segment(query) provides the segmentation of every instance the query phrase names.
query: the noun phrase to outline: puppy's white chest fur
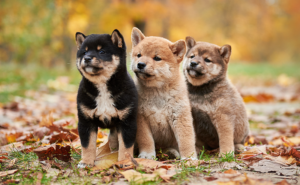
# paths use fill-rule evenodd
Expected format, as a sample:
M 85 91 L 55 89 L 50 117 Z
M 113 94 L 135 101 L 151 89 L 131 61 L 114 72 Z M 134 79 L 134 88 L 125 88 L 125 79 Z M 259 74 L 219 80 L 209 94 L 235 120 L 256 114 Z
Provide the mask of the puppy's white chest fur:
M 106 84 L 100 84 L 102 85 L 98 85 L 99 94 L 95 100 L 97 105 L 97 106 L 95 109 L 95 116 L 99 116 L 100 121 L 104 121 L 105 118 L 109 120 L 110 121 L 112 117 L 116 117 L 118 115 L 118 111 L 115 107 L 114 102 L 107 88 Z
M 97 117 L 99 117 L 99 120 L 104 122 L 105 118 L 109 121 L 110 121 L 112 117 L 117 117 L 118 115 L 118 111 L 115 107 L 114 102 L 107 88 L 107 85 L 105 84 L 100 84 L 102 85 L 97 85 L 99 92 L 98 96 L 95 98 L 96 104 L 97 105 L 95 109 L 89 109 L 83 105 L 81 105 L 81 110 L 84 112 L 85 116 L 92 118 Z

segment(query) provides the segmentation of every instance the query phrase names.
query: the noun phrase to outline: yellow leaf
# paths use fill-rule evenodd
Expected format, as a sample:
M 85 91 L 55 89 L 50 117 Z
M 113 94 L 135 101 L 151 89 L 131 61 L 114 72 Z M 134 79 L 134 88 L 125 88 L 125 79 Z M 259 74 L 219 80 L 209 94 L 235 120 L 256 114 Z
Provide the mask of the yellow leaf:
M 104 155 L 101 156 L 96 158 L 95 162 L 95 166 L 91 169 L 94 170 L 99 170 L 106 169 L 110 167 L 115 163 L 118 161 L 118 152 L 113 152 L 115 153 L 111 153 Z
M 120 172 L 125 178 L 126 179 L 130 182 L 143 183 L 143 182 L 152 181 L 157 181 L 159 177 L 157 174 L 142 174 L 134 170 L 126 170 L 128 171 Z

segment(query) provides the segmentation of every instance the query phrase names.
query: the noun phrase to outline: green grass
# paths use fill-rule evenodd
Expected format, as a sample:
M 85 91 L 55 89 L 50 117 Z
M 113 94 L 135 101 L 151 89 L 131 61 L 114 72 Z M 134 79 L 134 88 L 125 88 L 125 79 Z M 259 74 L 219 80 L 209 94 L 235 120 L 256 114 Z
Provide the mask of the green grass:
M 287 76 L 295 78 L 300 81 L 300 72 L 299 74 L 300 64 L 298 63 L 279 64 L 261 63 L 249 63 L 235 62 L 231 62 L 233 63 L 229 63 L 228 74 L 231 76 L 243 76 L 256 77 L 269 78 L 273 78 L 278 76 L 282 74 L 286 74 Z
M 68 76 L 71 84 L 78 85 L 81 79 L 81 76 L 77 70 L 75 63 L 70 70 L 66 70 L 64 66 L 62 65 L 51 68 L 42 66 L 35 64 L 31 64 L 24 66 L 19 64 L 7 63 L 2 62 L 0 70 L 0 102 L 5 103 L 11 101 L 14 96 L 24 96 L 27 90 L 38 90 L 41 86 L 46 85 L 48 80 L 53 80 L 60 76 Z M 300 75 L 299 71 L 300 67 L 300 64 L 291 63 L 282 65 L 276 65 L 268 63 L 247 63 L 231 62 L 230 64 L 228 73 L 230 77 L 237 78 L 241 76 L 248 78 L 258 77 L 262 80 L 275 78 L 282 74 L 286 74 L 287 76 L 295 78 L 296 80 L 300 80 Z M 130 62 L 127 62 L 128 68 L 131 75 L 134 73 L 130 70 Z

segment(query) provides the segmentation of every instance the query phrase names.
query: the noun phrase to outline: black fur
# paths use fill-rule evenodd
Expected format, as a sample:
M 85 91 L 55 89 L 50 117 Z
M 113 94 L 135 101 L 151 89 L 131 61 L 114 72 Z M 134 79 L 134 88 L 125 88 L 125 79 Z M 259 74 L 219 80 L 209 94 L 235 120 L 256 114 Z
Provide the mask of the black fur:
M 95 57 L 100 61 L 112 61 L 112 56 L 114 55 L 120 57 L 120 62 L 115 72 L 106 83 L 108 91 L 109 91 L 114 102 L 115 108 L 119 110 L 122 110 L 130 106 L 131 107 L 129 112 L 122 120 L 117 117 L 113 117 L 110 122 L 107 118 L 103 121 L 99 120 L 99 117 L 94 115 L 94 118 L 86 118 L 79 106 L 82 105 L 90 109 L 94 109 L 97 105 L 95 99 L 101 93 L 93 82 L 90 81 L 80 72 L 82 76 L 78 91 L 77 99 L 78 119 L 79 119 L 78 128 L 82 146 L 86 148 L 89 144 L 89 139 L 91 132 L 97 132 L 98 127 L 105 128 L 110 128 L 112 132 L 116 127 L 117 133 L 121 132 L 122 134 L 125 147 L 129 148 L 134 144 L 136 136 L 136 120 L 138 96 L 134 83 L 126 68 L 126 46 L 123 37 L 118 30 L 114 30 L 122 40 L 122 46 L 121 48 L 116 44 L 112 42 L 111 34 L 94 34 L 86 36 L 81 33 L 76 33 L 76 39 L 81 34 L 85 39 L 77 53 L 77 57 L 81 62 L 84 56 Z M 97 47 L 99 44 L 106 54 L 99 54 Z M 87 46 L 89 51 L 84 50 Z
M 200 109 L 192 108 L 192 114 L 194 122 L 194 126 L 196 134 L 196 137 L 201 140 L 204 144 L 204 147 L 209 150 L 214 149 L 219 147 L 218 142 L 219 144 L 219 139 L 218 134 L 208 114 Z

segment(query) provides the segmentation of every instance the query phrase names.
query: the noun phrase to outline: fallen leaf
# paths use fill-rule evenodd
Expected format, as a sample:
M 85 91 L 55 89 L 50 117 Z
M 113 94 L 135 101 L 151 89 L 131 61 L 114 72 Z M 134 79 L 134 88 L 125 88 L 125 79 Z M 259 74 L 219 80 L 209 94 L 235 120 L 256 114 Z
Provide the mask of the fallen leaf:
M 5 176 L 13 174 L 19 170 L 17 169 L 13 169 L 15 170 L 1 171 L 0 172 L 0 177 L 5 177 Z
M 101 144 L 97 149 L 96 156 L 100 156 L 105 155 L 111 153 L 111 150 L 110 149 L 108 140 L 107 140 Z
M 102 178 L 102 182 L 107 184 L 108 183 L 112 180 L 111 174 L 110 176 L 105 176 Z
M 209 177 L 204 177 L 205 180 L 209 182 L 212 181 L 219 179 L 218 178 L 211 176 Z
M 34 154 L 35 152 L 39 158 L 40 162 L 41 161 L 49 159 L 50 160 L 54 158 L 54 157 L 60 160 L 67 162 L 71 159 L 70 152 L 71 147 L 69 145 L 65 146 L 54 144 L 46 146 L 42 146 L 33 150 Z
M 100 170 L 109 168 L 111 166 L 118 161 L 118 152 L 114 152 L 112 153 L 107 154 L 100 156 L 96 157 L 95 164 L 95 166 L 91 169 L 93 170 L 97 170 L 101 169 Z
M 130 182 L 143 183 L 143 182 L 152 181 L 157 181 L 159 179 L 159 175 L 155 174 L 141 174 L 141 173 L 134 170 L 126 170 L 128 171 L 120 172 L 125 178 L 126 179 Z
M 16 162 L 16 161 L 19 159 L 15 158 L 11 160 L 8 165 L 7 168 L 9 168 L 13 167 Z
M 64 141 L 72 141 L 76 139 L 77 138 L 79 137 L 77 136 L 76 135 L 65 132 L 61 132 L 59 133 L 53 134 L 50 139 L 50 143 L 52 143 L 50 144 Z
M 158 166 L 163 167 L 165 165 L 167 165 L 162 162 L 156 161 L 148 159 L 140 158 L 134 158 L 134 159 L 138 164 L 140 167 L 141 168 L 148 168 L 153 170 L 157 169 Z M 126 159 L 115 163 L 115 165 L 119 168 L 123 170 L 124 169 L 132 169 L 134 165 L 133 165 L 131 160 L 130 159 Z
M 290 183 L 288 183 L 285 179 L 275 184 L 276 185 L 290 185 Z
M 7 153 L 13 151 L 18 151 L 24 148 L 23 142 L 14 142 L 16 143 L 12 143 L 1 147 L 0 150 L 1 152 L 0 153 Z
M 222 173 L 231 174 L 241 174 L 241 173 L 232 169 L 230 169 L 225 171 Z
M 256 146 L 251 148 L 251 149 L 240 154 L 241 159 L 245 160 L 252 159 L 256 157 L 262 158 L 258 155 L 262 154 L 266 154 L 266 146 L 264 145 L 260 145 L 262 146 Z
M 290 166 L 273 161 L 264 159 L 253 165 L 249 167 L 255 171 L 256 171 L 264 173 L 271 172 L 275 172 L 279 175 L 293 175 L 297 173 L 297 166 Z

